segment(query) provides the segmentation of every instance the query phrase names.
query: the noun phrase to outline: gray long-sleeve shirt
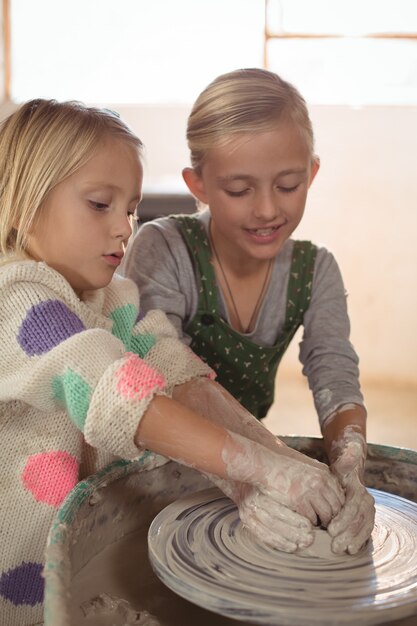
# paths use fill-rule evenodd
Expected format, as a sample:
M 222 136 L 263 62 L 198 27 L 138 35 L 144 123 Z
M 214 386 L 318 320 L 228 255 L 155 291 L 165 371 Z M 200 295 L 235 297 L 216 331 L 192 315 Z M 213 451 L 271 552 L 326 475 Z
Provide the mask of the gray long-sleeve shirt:
M 304 330 L 299 353 L 299 358 L 313 394 L 315 406 L 322 426 L 326 418 L 342 406 L 350 403 L 364 405 L 359 383 L 358 357 L 349 339 L 350 325 L 347 311 L 346 294 L 339 268 L 332 254 L 323 247 L 319 247 L 316 259 L 310 306 L 304 316 Z M 194 260 L 191 256 L 175 219 L 161 218 L 144 224 L 130 243 L 122 271 L 137 283 L 141 297 L 141 310 L 162 309 L 177 329 L 181 339 L 189 345 L 191 338 L 183 331 L 197 312 L 198 296 L 198 283 Z M 251 341 L 264 346 L 272 346 L 284 325 L 286 310 L 287 289 L 293 244 L 291 238 L 285 244 L 275 260 L 269 286 L 264 298 L 254 330 L 246 335 Z M 229 324 L 230 322 L 222 291 L 218 287 L 218 311 Z M 199 218 L 208 229 L 210 213 L 207 209 L 199 214 Z

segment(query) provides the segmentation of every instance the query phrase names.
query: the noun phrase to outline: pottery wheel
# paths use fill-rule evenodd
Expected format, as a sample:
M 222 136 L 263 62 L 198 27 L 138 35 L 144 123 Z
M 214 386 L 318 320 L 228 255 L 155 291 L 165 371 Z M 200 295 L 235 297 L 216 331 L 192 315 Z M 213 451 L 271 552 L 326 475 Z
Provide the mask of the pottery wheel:
M 238 620 L 277 626 L 330 626 L 347 624 L 374 625 L 417 614 L 417 504 L 400 497 L 376 490 L 369 489 L 376 502 L 376 519 L 371 541 L 358 555 L 334 556 L 330 559 L 283 553 L 261 544 L 240 522 L 236 506 L 217 489 L 211 489 L 177 500 L 160 512 L 150 526 L 148 540 L 150 561 L 158 577 L 174 592 L 192 602 L 212 611 Z

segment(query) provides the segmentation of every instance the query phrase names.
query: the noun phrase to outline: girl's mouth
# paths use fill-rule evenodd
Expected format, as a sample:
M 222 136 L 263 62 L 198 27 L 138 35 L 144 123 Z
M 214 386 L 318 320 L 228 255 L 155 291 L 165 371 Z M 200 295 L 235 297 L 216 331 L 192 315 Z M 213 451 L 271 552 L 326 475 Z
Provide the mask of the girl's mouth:
M 104 255 L 103 254 L 105 261 L 111 265 L 118 266 L 121 262 L 123 257 L 123 253 L 113 253 Z
M 277 226 L 273 226 L 275 227 L 262 228 L 252 229 L 247 229 L 248 232 L 253 235 L 260 237 L 268 237 L 274 234 L 281 227 Z
M 281 236 L 282 228 L 283 224 L 274 226 L 249 229 L 245 229 L 248 237 L 254 244 L 263 245 L 261 244 L 267 245 L 275 243 L 277 239 Z

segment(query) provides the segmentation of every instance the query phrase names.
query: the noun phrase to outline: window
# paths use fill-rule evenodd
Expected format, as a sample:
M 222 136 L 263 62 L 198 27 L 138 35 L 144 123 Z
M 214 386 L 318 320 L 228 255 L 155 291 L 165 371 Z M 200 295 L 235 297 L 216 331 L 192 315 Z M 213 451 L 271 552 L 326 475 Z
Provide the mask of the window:
M 134 103 L 191 103 L 202 88 L 219 74 L 240 66 L 258 66 L 262 64 L 264 18 L 263 0 L 117 0 L 73 0 L 66 2 L 54 0 L 8 0 L 10 4 L 11 36 L 11 77 L 10 94 L 12 100 L 20 101 L 35 97 L 77 98 L 87 102 Z
M 15 102 L 35 97 L 71 98 L 96 103 L 188 104 L 218 74 L 238 67 L 267 66 L 294 83 L 311 104 L 417 104 L 417 0 L 118 0 L 73 0 L 64 3 L 53 0 L 2 0 L 6 11 L 6 59 L 6 94 Z
M 362 105 L 367 104 L 417 104 L 417 4 L 415 0 L 294 0 L 266 0 L 266 18 L 264 64 L 298 86 L 309 103 Z

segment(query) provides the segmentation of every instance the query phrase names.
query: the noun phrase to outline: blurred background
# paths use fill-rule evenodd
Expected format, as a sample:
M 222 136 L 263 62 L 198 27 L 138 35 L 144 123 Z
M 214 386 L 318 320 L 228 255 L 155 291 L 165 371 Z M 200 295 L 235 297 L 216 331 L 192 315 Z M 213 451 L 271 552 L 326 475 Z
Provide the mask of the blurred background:
M 316 149 L 322 165 L 309 194 L 305 216 L 295 235 L 326 246 L 335 254 L 344 276 L 352 327 L 352 341 L 360 356 L 361 379 L 369 410 L 369 440 L 417 448 L 417 334 L 416 330 L 417 290 L 416 234 L 417 230 L 417 2 L 411 0 L 151 0 L 2 0 L 1 92 L 0 117 L 4 117 L 22 101 L 37 97 L 78 100 L 115 109 L 134 129 L 146 145 L 144 201 L 140 211 L 144 220 L 172 212 L 192 211 L 195 207 L 181 179 L 181 169 L 189 164 L 185 135 L 186 118 L 198 93 L 219 74 L 240 67 L 267 67 L 295 84 L 308 102 L 316 136 Z M 283 362 L 277 379 L 277 397 L 266 422 L 277 434 L 319 434 L 312 401 L 298 362 L 298 334 Z

